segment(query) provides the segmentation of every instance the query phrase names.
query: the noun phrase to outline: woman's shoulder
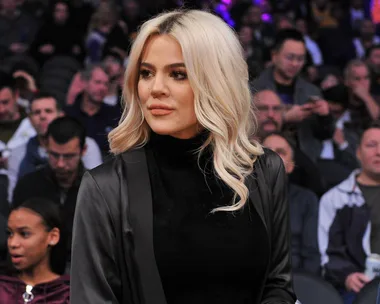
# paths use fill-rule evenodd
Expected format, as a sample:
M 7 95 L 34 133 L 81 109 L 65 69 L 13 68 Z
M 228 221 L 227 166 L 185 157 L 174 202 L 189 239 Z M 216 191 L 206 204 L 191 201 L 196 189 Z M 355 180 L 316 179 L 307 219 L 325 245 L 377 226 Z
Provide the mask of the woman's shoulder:
M 140 160 L 142 155 L 144 155 L 144 148 L 140 148 L 128 151 L 116 155 L 112 155 L 102 164 L 92 169 L 87 171 L 87 175 L 90 175 L 95 181 L 99 181 L 103 184 L 105 183 L 107 184 L 115 182 L 115 177 L 119 179 L 122 174 L 123 176 L 123 171 L 125 167 L 125 163 L 129 161 Z
M 283 166 L 283 163 L 281 157 L 275 152 L 270 149 L 263 147 L 263 149 L 264 153 L 258 157 L 258 161 L 262 166 L 263 170 L 267 170 L 271 171 L 276 172 Z

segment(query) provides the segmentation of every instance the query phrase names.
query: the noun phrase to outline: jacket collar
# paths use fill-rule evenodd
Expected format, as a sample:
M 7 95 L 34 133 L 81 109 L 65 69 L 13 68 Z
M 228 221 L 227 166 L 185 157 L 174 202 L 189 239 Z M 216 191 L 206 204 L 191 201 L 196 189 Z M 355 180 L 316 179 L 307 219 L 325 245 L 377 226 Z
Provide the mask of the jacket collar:
M 276 87 L 275 82 L 276 84 L 274 77 L 274 67 L 270 67 L 268 68 L 263 73 L 263 77 L 269 85 L 268 84 L 268 89 L 270 89 L 276 91 Z M 298 92 L 303 90 L 305 80 L 300 76 L 297 76 L 294 81 L 295 81 L 295 95 L 296 97 Z M 296 104 L 296 100 L 295 98 L 295 102 Z
M 356 169 L 351 173 L 347 179 L 342 182 L 337 186 L 338 190 L 339 190 L 348 194 L 353 194 L 353 193 L 357 194 L 361 194 L 361 191 L 357 184 L 356 178 L 359 173 L 360 175 L 361 169 Z

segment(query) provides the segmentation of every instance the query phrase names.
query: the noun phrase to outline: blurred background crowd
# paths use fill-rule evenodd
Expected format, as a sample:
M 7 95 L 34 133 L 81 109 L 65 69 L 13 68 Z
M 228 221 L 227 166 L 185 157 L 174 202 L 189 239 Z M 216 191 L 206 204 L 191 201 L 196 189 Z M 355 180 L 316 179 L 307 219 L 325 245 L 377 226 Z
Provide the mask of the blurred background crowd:
M 334 286 L 346 303 L 351 303 L 357 295 L 373 278 L 366 274 L 366 261 L 373 254 L 380 254 L 380 83 L 380 0 L 223 0 L 219 1 L 199 0 L 190 1 L 168 0 L 0 0 L 0 259 L 5 259 L 12 246 L 23 246 L 7 242 L 6 227 L 11 206 L 17 206 L 32 198 L 39 197 L 59 204 L 69 244 L 77 195 L 81 178 L 85 170 L 95 168 L 109 157 L 107 135 L 117 124 L 122 112 L 121 98 L 124 72 L 127 65 L 130 46 L 140 25 L 150 17 L 163 11 L 180 7 L 203 9 L 214 12 L 236 30 L 247 62 L 254 103 L 258 114 L 258 131 L 255 138 L 282 156 L 289 178 L 289 197 L 294 270 L 323 278 Z

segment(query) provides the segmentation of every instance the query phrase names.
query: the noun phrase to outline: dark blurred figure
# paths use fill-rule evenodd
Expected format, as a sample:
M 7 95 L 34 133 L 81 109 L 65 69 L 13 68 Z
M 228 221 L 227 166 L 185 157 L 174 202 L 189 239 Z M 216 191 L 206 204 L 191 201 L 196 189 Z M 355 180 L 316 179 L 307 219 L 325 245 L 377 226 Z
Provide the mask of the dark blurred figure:
M 78 36 L 82 38 L 82 41 L 84 38 L 87 34 L 88 29 L 91 18 L 94 12 L 94 7 L 88 2 L 83 1 L 85 0 L 71 0 L 70 2 L 72 10 L 71 11 L 71 18 L 74 25 L 77 31 Z
M 288 187 L 288 199 L 290 212 L 291 234 L 292 268 L 296 271 L 304 271 L 316 275 L 320 275 L 321 267 L 321 258 L 318 245 L 318 207 L 319 205 L 317 196 L 311 191 L 289 182 Z M 274 151 L 282 158 L 287 175 L 291 174 L 297 165 L 294 161 L 294 152 L 295 147 L 291 140 L 281 133 L 275 133 L 267 136 L 264 140 L 262 144 Z
M 104 99 L 104 103 L 105 103 L 111 106 L 116 106 L 121 108 L 121 99 L 123 83 L 124 75 L 124 70 L 123 58 L 119 54 L 115 52 L 110 51 L 104 55 L 103 64 L 109 77 L 108 93 Z
M 311 0 L 311 14 L 312 20 L 318 24 L 319 28 L 332 28 L 337 27 L 338 23 L 338 22 L 335 17 L 334 19 L 333 9 L 333 5 L 330 0 Z
M 370 70 L 371 76 L 371 88 L 370 90 L 372 95 L 374 95 L 374 96 L 378 103 L 379 103 L 380 97 L 380 45 L 375 45 L 367 49 L 366 56 L 366 62 Z
M 324 64 L 332 66 L 336 66 L 342 69 L 346 66 L 347 62 L 356 57 L 355 48 L 352 42 L 352 35 L 349 20 L 342 6 L 341 2 L 335 2 L 331 7 L 334 18 L 336 22 L 334 26 L 333 25 L 326 27 L 319 28 L 317 42 L 321 50 L 324 60 Z M 325 0 L 321 0 L 326 2 Z
M 264 50 L 268 50 L 272 48 L 275 42 L 275 34 L 274 29 L 272 25 L 268 23 L 263 21 L 262 16 L 263 13 L 261 7 L 257 5 L 251 5 L 248 9 L 243 16 L 243 24 L 251 27 L 255 41 L 259 43 Z
M 24 1 L 19 1 L 19 8 L 24 12 L 32 16 L 41 21 L 41 20 L 44 16 L 47 9 L 47 1 L 39 0 L 22 0 Z
M 71 56 L 79 60 L 83 59 L 83 49 L 81 39 L 75 27 L 70 21 L 70 8 L 68 2 L 65 0 L 55 0 L 51 6 L 51 10 L 48 15 L 45 23 L 38 32 L 31 47 L 31 53 L 41 66 L 51 57 L 57 55 L 62 55 Z
M 147 17 L 144 13 L 144 12 L 141 8 L 139 1 L 133 0 L 121 0 L 122 3 L 121 18 L 126 25 L 128 30 L 130 40 L 135 38 L 138 28 L 143 22 Z
M 344 72 L 345 85 L 349 88 L 350 93 L 349 100 L 350 122 L 352 129 L 353 129 L 360 133 L 364 129 L 370 124 L 372 120 L 377 120 L 380 115 L 380 108 L 370 91 L 371 83 L 369 67 L 362 61 L 357 59 L 349 62 Z
M 119 18 L 116 6 L 111 2 L 102 2 L 92 16 L 90 24 L 89 33 L 85 42 L 87 53 L 86 63 L 88 64 L 101 62 L 104 53 L 110 51 L 117 52 L 123 59 L 127 57 L 129 47 L 128 30 L 124 22 L 119 21 Z
M 380 44 L 380 37 L 376 36 L 375 33 L 375 24 L 369 19 L 365 19 L 360 22 L 359 35 L 359 37 L 354 39 L 352 44 L 354 44 L 356 53 L 356 57 L 360 59 L 364 58 L 367 50 L 373 46 L 376 45 Z
M 363 0 L 350 0 L 349 13 L 350 24 L 354 35 L 358 35 L 360 30 L 361 24 L 361 22 L 365 19 L 369 17 L 366 13 L 365 8 L 364 10 Z
M 295 27 L 294 24 L 293 19 L 292 19 L 286 15 L 278 15 L 275 19 L 275 30 L 277 33 L 283 30 L 289 29 L 293 29 Z
M 303 36 L 307 50 L 311 57 L 313 65 L 315 66 L 319 66 L 323 64 L 323 59 L 322 54 L 318 45 L 311 37 L 309 34 L 309 31 L 308 24 L 306 20 L 307 19 L 299 18 L 296 21 L 296 29 L 303 34 Z
M 358 163 L 356 159 L 356 150 L 358 143 L 358 135 L 350 129 L 345 127 L 345 124 L 350 121 L 348 109 L 349 99 L 348 89 L 343 85 L 337 85 L 323 91 L 324 98 L 329 103 L 330 113 L 334 116 L 335 122 L 335 128 L 334 135 L 329 139 L 323 140 L 323 148 L 318 161 L 318 167 L 326 184 L 327 190 L 345 180 L 354 169 L 358 168 Z
M 242 25 L 238 32 L 240 42 L 243 48 L 244 56 L 246 60 L 248 65 L 249 77 L 250 81 L 253 81 L 262 71 L 264 67 L 263 62 L 263 49 L 258 42 L 254 39 L 253 32 L 252 28 L 247 25 Z
M 0 0 L 0 40 L 0 58 L 4 58 L 4 56 L 11 55 L 22 54 L 26 52 L 34 38 L 38 27 L 38 22 L 30 15 L 17 8 L 17 4 L 15 0 Z

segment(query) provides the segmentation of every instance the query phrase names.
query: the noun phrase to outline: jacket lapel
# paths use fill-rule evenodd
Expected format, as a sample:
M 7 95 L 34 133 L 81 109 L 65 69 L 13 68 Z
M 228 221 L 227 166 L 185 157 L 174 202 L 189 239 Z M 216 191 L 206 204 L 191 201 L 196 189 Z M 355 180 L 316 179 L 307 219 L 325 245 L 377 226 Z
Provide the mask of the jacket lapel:
M 153 243 L 153 211 L 151 189 L 145 150 L 143 148 L 123 153 L 123 159 L 125 164 L 128 189 L 128 199 L 130 203 L 129 210 L 129 219 L 133 230 L 134 248 L 134 257 L 139 276 L 139 280 L 141 285 L 143 302 L 145 304 L 166 304 L 166 301 L 161 281 L 155 259 Z

